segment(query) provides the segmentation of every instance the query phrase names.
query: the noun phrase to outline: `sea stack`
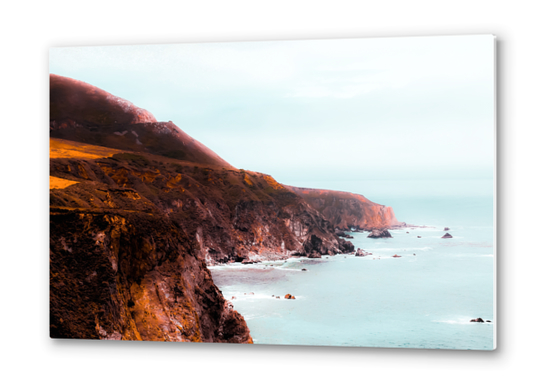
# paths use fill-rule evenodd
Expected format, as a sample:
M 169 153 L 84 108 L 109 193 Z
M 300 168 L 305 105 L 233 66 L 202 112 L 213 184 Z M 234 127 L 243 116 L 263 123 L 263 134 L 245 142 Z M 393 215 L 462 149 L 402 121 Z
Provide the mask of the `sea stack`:
M 447 232 L 444 236 L 441 237 L 443 238 L 452 238 L 454 237 Z
M 386 229 L 375 229 L 366 237 L 371 238 L 392 238 L 392 237 L 388 230 Z

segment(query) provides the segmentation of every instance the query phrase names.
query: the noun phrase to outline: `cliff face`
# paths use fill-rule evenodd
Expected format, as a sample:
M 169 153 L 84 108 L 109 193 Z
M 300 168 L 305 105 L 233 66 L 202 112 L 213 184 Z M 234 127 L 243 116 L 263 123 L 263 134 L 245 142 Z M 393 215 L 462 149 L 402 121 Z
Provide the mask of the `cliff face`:
M 392 226 L 396 221 L 391 209 L 372 203 L 358 195 L 306 190 L 283 186 L 268 175 L 234 168 L 209 149 L 186 134 L 172 123 L 157 122 L 151 114 L 88 84 L 51 75 L 50 166 L 50 292 L 51 336 L 61 338 L 86 338 L 251 343 L 252 339 L 244 320 L 223 297 L 213 282 L 206 265 L 236 261 L 255 261 L 301 255 L 316 257 L 354 251 L 353 244 L 335 236 L 335 227 L 377 228 Z
M 224 298 L 214 283 L 204 260 L 200 258 L 198 245 L 190 240 L 180 224 L 137 190 L 125 187 L 129 169 L 146 181 L 159 176 L 145 173 L 144 157 L 133 155 L 126 160 L 115 150 L 74 143 L 51 140 L 50 239 L 50 335 L 55 338 L 91 338 L 137 340 L 252 343 L 252 339 L 245 321 Z M 173 178 L 162 183 L 165 189 L 173 187 L 178 179 Z M 146 190 L 142 183 L 139 188 L 151 196 L 158 192 L 157 188 Z
M 399 227 L 405 224 L 400 222 L 396 218 L 392 208 L 378 204 L 372 202 L 361 195 L 347 192 L 291 187 L 288 188 L 305 199 L 308 203 L 329 220 L 333 227 L 348 231 L 351 227 L 360 230 L 368 230 Z
M 274 180 L 271 176 L 242 170 L 208 167 L 158 156 L 121 152 L 111 153 L 109 157 L 91 158 L 89 145 L 85 149 L 88 158 L 81 157 L 80 143 L 51 139 L 52 151 L 60 153 L 60 157 L 51 156 L 50 174 L 58 179 L 78 182 L 68 188 L 51 191 L 51 206 L 92 209 L 126 209 L 123 203 L 115 204 L 99 191 L 108 189 L 132 191 L 139 196 L 137 201 L 177 224 L 192 242 L 197 254 L 209 264 L 222 263 L 232 261 L 254 260 L 288 256 L 294 254 L 307 255 L 315 251 L 320 254 L 334 254 L 351 249 L 334 234 L 334 229 L 325 218 L 300 197 Z M 107 148 L 93 147 L 96 153 L 107 153 Z M 63 153 L 73 154 L 78 157 L 65 158 Z
M 50 241 L 51 279 L 51 337 L 224 342 L 251 342 L 249 331 L 244 320 L 223 297 L 213 282 L 207 265 L 221 262 L 278 258 L 294 254 L 307 255 L 332 254 L 353 249 L 352 244 L 336 237 L 329 222 L 302 199 L 267 175 L 232 169 L 204 167 L 156 155 L 144 155 L 51 138 L 50 172 L 51 176 L 50 205 L 51 213 Z
M 219 342 L 252 343 L 250 333 L 244 320 L 223 297 L 213 282 L 209 271 L 203 261 L 197 258 L 184 233 L 172 222 L 159 215 L 141 199 L 137 193 L 108 189 L 99 192 L 125 208 L 108 210 L 51 208 L 50 284 L 50 335 L 54 338 L 110 339 L 166 341 Z M 65 191 L 64 198 L 72 195 Z

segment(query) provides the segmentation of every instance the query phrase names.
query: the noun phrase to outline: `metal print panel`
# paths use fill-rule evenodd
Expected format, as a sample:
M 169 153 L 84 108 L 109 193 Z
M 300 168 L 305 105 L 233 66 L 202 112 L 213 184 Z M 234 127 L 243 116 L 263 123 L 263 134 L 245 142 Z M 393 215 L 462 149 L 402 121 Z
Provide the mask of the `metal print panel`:
M 50 336 L 60 338 L 330 346 L 493 350 L 496 344 L 494 213 L 495 40 L 491 35 L 457 36 L 52 48 L 50 52 Z

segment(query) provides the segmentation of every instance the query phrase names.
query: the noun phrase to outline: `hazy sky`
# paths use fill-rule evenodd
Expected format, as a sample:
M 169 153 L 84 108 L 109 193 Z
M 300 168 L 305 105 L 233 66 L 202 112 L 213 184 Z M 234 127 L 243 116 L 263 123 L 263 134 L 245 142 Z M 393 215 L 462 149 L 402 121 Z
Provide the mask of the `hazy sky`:
M 209 147 L 234 166 L 271 174 L 280 182 L 307 186 L 344 185 L 365 180 L 388 180 L 491 179 L 493 174 L 494 82 L 494 38 L 488 35 L 472 36 L 284 41 L 265 42 L 54 48 L 50 50 L 50 72 L 88 82 L 150 111 L 160 121 L 172 121 L 183 130 Z

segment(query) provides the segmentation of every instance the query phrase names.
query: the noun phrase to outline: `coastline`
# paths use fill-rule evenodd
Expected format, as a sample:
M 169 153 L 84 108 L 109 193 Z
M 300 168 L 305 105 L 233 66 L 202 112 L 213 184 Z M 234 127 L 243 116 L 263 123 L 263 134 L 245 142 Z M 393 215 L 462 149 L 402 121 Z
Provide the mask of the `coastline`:
M 234 264 L 209 267 L 215 282 L 224 295 L 245 318 L 256 344 L 314 345 L 467 350 L 494 350 L 494 330 L 497 325 L 493 303 L 492 275 L 494 256 L 490 221 L 485 225 L 479 225 L 477 212 L 467 207 L 462 210 L 463 214 L 471 210 L 469 219 L 452 210 L 437 221 L 415 219 L 419 222 L 431 222 L 431 225 L 410 225 L 390 229 L 394 238 L 368 239 L 368 233 L 348 232 L 355 246 L 373 252 L 372 256 L 358 257 L 351 254 L 328 256 L 317 259 L 290 257 L 271 267 L 269 261 L 251 265 Z M 299 300 L 276 300 L 272 295 L 294 294 Z M 451 239 L 441 239 L 446 224 L 455 236 Z M 491 323 L 474 323 L 469 320 L 480 317 Z M 245 292 L 254 292 L 254 296 L 244 296 Z M 400 254 L 402 258 L 394 258 L 393 254 Z

